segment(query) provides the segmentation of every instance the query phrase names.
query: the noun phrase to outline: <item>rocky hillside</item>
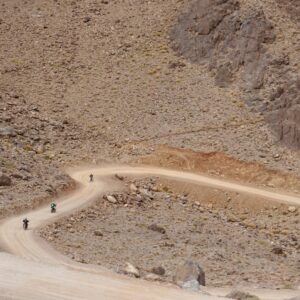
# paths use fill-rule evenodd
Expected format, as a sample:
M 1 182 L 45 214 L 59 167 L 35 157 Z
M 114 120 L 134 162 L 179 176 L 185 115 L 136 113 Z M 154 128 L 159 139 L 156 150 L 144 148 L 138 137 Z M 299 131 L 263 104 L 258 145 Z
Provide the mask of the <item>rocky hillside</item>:
M 227 87 L 233 85 L 238 88 L 244 101 L 255 111 L 262 112 L 270 126 L 276 134 L 281 142 L 288 146 L 299 148 L 300 144 L 300 134 L 299 121 L 300 88 L 299 65 L 300 60 L 299 49 L 299 1 L 278 1 L 278 7 L 265 6 L 267 1 L 243 1 L 227 0 L 222 1 L 216 0 L 211 1 L 199 0 L 193 2 L 189 9 L 179 17 L 178 21 L 171 35 L 173 42 L 173 48 L 181 55 L 195 63 L 205 63 L 215 78 L 216 86 Z M 278 12 L 281 7 L 285 8 L 291 15 L 292 22 L 287 15 L 286 20 L 292 30 L 286 30 L 286 28 L 275 28 L 277 19 L 283 16 Z M 288 49 L 284 43 L 288 43 Z
M 41 235 L 57 249 L 75 261 L 102 265 L 117 272 L 128 274 L 127 262 L 134 265 L 136 271 L 135 276 L 153 280 L 179 283 L 177 269 L 187 258 L 191 259 L 199 263 L 205 271 L 205 279 L 207 286 L 240 286 L 268 288 L 276 288 L 299 287 L 299 271 L 298 262 L 300 257 L 298 235 L 300 227 L 299 213 L 295 207 L 276 206 L 249 208 L 249 204 L 255 202 L 255 197 L 244 196 L 243 200 L 234 192 L 225 193 L 221 190 L 214 190 L 196 186 L 181 193 L 175 192 L 170 186 L 160 182 L 155 178 L 145 178 L 132 181 L 125 178 L 127 185 L 124 192 L 109 193 L 97 201 L 93 206 L 74 214 L 69 218 L 52 224 L 41 231 Z M 176 185 L 179 190 L 182 184 L 177 181 Z M 194 197 L 188 193 L 193 189 Z M 239 205 L 233 202 L 240 200 Z
M 1 185 L 0 200 L 1 214 L 31 205 L 34 198 L 53 197 L 53 190 L 65 188 L 68 182 L 62 167 L 80 162 L 130 161 L 142 154 L 150 153 L 158 143 L 207 152 L 214 151 L 224 152 L 238 159 L 257 161 L 269 167 L 297 173 L 300 166 L 296 151 L 286 149 L 284 144 L 299 147 L 297 120 L 298 116 L 299 86 L 299 25 L 296 1 L 256 0 L 201 1 L 175 0 L 158 1 L 126 0 L 122 1 L 36 0 L 29 1 L 12 0 L 1 1 L 0 20 L 0 172 L 9 178 L 9 186 Z

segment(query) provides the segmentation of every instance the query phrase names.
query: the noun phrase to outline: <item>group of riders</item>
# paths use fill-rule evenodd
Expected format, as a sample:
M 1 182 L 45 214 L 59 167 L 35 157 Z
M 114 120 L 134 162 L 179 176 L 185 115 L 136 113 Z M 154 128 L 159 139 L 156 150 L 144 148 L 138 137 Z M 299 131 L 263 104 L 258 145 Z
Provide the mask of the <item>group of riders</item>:
M 24 218 L 23 221 L 23 226 L 24 230 L 27 230 L 28 228 L 29 222 L 28 218 Z M 55 213 L 56 211 L 57 204 L 53 202 L 50 205 L 50 209 L 51 213 Z M 93 182 L 94 178 L 93 174 L 91 174 L 89 175 L 90 181 L 91 182 Z

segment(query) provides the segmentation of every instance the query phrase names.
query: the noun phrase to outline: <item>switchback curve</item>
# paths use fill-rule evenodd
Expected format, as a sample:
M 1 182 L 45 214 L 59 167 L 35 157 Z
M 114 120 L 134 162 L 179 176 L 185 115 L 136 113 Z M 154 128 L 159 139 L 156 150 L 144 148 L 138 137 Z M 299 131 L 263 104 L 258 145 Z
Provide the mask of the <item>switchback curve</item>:
M 191 299 L 215 300 L 219 297 L 201 295 L 163 285 L 146 282 L 142 280 L 134 280 L 113 273 L 97 266 L 79 264 L 59 254 L 38 237 L 36 233 L 37 229 L 94 201 L 100 194 L 109 189 L 109 187 L 103 178 L 116 174 L 139 175 L 149 176 L 154 175 L 196 184 L 251 194 L 261 198 L 266 198 L 288 204 L 300 205 L 300 199 L 292 195 L 283 194 L 226 181 L 197 174 L 152 167 L 110 166 L 112 167 L 82 168 L 74 169 L 69 171 L 70 176 L 79 183 L 79 188 L 71 194 L 59 199 L 59 208 L 57 214 L 49 214 L 49 207 L 43 207 L 26 214 L 30 221 L 30 230 L 24 232 L 20 223 L 25 214 L 5 220 L 0 226 L 0 243 L 10 254 L 1 254 L 0 265 L 0 289 L 8 299 L 113 299 L 140 299 Z M 300 295 L 300 291 L 278 291 L 256 290 L 251 292 L 257 294 L 267 300 L 284 299 Z M 209 293 L 222 295 L 229 291 L 228 290 L 210 289 Z M 89 184 L 88 179 L 90 173 L 95 174 L 95 182 Z

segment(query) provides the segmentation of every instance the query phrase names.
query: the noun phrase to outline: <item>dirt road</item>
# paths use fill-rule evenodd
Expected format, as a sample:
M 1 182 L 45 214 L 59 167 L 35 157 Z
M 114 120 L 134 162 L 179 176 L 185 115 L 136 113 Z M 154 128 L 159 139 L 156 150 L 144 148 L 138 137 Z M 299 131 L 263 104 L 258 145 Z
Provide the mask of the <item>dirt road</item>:
M 157 175 L 195 183 L 201 185 L 210 186 L 223 189 L 232 190 L 243 193 L 249 193 L 257 196 L 295 205 L 300 205 L 300 199 L 291 195 L 280 194 L 196 174 L 149 167 L 120 167 L 91 168 L 83 168 L 69 171 L 70 175 L 81 184 L 77 191 L 58 200 L 58 211 L 55 215 L 49 213 L 49 207 L 44 207 L 29 213 L 9 219 L 2 223 L 0 227 L 0 243 L 10 254 L 0 254 L 0 290 L 4 299 L 117 299 L 197 299 L 219 299 L 215 296 L 210 297 L 144 281 L 130 279 L 113 273 L 96 266 L 80 264 L 76 263 L 57 253 L 35 234 L 36 229 L 90 203 L 101 193 L 110 188 L 104 178 L 115 174 L 142 175 Z M 283 291 L 251 290 L 264 300 L 285 299 L 300 295 L 300 291 Z M 22 229 L 21 221 L 26 215 L 30 221 L 28 232 Z M 229 290 L 207 290 L 214 295 L 225 295 Z M 90 172 L 96 176 L 94 183 L 88 183 Z

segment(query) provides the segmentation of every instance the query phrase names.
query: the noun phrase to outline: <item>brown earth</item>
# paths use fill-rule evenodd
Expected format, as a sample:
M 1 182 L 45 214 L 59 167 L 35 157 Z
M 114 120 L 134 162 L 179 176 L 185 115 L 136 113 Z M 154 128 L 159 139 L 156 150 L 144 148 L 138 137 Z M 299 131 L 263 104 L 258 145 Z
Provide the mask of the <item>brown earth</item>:
M 280 288 L 291 288 L 299 286 L 299 239 L 299 210 L 291 211 L 284 205 L 276 205 L 272 203 L 261 205 L 252 205 L 260 199 L 234 193 L 225 193 L 221 190 L 187 185 L 161 180 L 154 178 L 133 179 L 127 178 L 127 191 L 110 193 L 115 198 L 114 204 L 101 198 L 89 208 L 74 214 L 66 220 L 58 221 L 42 230 L 40 234 L 58 250 L 78 262 L 98 264 L 123 274 L 127 262 L 137 267 L 142 278 L 171 282 L 177 268 L 187 259 L 199 262 L 206 272 L 206 285 L 211 286 L 236 286 Z M 128 188 L 133 181 L 138 190 Z M 161 275 L 153 277 L 152 271 Z
M 298 146 L 298 124 L 299 27 L 288 1 L 283 3 L 285 10 L 274 0 L 241 0 L 238 5 L 231 1 L 218 1 L 233 4 L 228 9 L 217 11 L 212 23 L 206 22 L 209 12 L 198 20 L 209 27 L 202 35 L 208 35 L 204 52 L 213 54 L 203 62 L 180 56 L 172 48 L 172 31 L 182 25 L 176 21 L 183 11 L 189 12 L 190 1 L 158 0 L 147 1 L 135 0 L 114 1 L 44 0 L 23 1 L 19 0 L 1 1 L 0 14 L 0 172 L 12 179 L 11 186 L 0 186 L 0 217 L 52 200 L 56 191 L 65 189 L 72 184 L 63 171 L 63 167 L 83 162 L 96 163 L 103 161 L 140 162 L 199 171 L 249 183 L 299 192 L 299 152 L 286 148 L 284 144 Z M 140 268 L 143 276 L 153 267 L 163 265 L 167 271 L 165 280 L 169 281 L 176 266 L 189 255 L 200 261 L 207 273 L 208 283 L 217 286 L 236 282 L 265 286 L 296 286 L 299 261 L 298 212 L 290 213 L 285 206 L 265 204 L 261 206 L 253 199 L 249 202 L 244 196 L 207 189 L 201 190 L 164 181 L 169 190 L 156 192 L 152 200 L 133 201 L 129 206 L 113 205 L 99 200 L 94 206 L 69 220 L 71 227 L 62 220 L 45 230 L 42 234 L 60 250 L 80 261 L 97 262 L 117 270 L 127 259 Z M 166 239 L 147 228 L 153 223 L 161 224 L 167 230 Z M 218 44 L 210 35 L 211 26 L 221 27 Z M 235 31 L 231 26 L 245 22 L 251 32 Z M 187 148 L 207 153 L 198 154 L 192 150 L 180 151 L 164 146 L 156 148 L 160 143 L 179 148 Z M 174 197 L 175 193 L 184 194 L 190 192 L 188 199 Z M 94 230 L 103 230 L 103 237 L 94 235 Z M 228 65 L 228 58 L 234 58 L 234 66 Z M 141 244 L 141 256 L 136 255 Z M 260 163 L 245 163 L 237 160 Z
M 299 177 L 288 173 L 265 168 L 265 166 L 259 163 L 240 161 L 223 153 L 217 152 L 203 153 L 185 149 L 179 149 L 163 145 L 162 145 L 155 148 L 155 150 L 150 154 L 140 158 L 139 163 L 152 165 L 169 168 L 195 171 L 215 176 L 234 180 L 242 183 L 251 184 L 255 186 L 274 188 L 281 190 L 289 191 L 292 193 L 300 193 L 300 182 Z M 275 160 L 280 160 L 280 156 L 278 156 Z
M 69 181 L 63 174 L 63 166 L 86 162 L 92 163 L 104 160 L 122 162 L 135 161 L 138 157 L 151 152 L 156 144 L 166 144 L 206 152 L 224 152 L 238 159 L 259 162 L 270 168 L 299 173 L 300 164 L 298 153 L 277 144 L 279 138 L 271 132 L 262 115 L 244 105 L 242 92 L 233 84 L 224 89 L 217 86 L 213 75 L 208 72 L 209 66 L 195 64 L 176 54 L 171 47 L 170 34 L 182 12 L 188 10 L 191 1 L 156 1 L 127 0 L 120 2 L 112 1 L 36 0 L 30 1 L 12 0 L 0 2 L 0 62 L 0 170 L 12 179 L 12 186 L 0 188 L 0 202 L 2 214 L 31 205 L 35 198 L 46 199 L 53 196 L 53 191 L 64 188 Z M 240 1 L 240 11 L 247 12 L 256 7 L 262 7 L 265 14 L 259 14 L 259 25 L 271 24 L 273 29 L 267 32 L 261 31 L 256 27 L 251 36 L 259 40 L 267 38 L 270 31 L 277 37 L 270 45 L 256 43 L 264 57 L 264 49 L 285 54 L 274 64 L 289 62 L 288 68 L 293 72 L 299 59 L 297 48 L 299 36 L 298 24 L 291 20 L 286 11 L 277 6 L 275 0 Z M 297 115 L 296 104 L 289 109 L 292 128 Z M 285 103 L 285 96 L 279 88 L 275 105 Z M 238 52 L 239 42 L 233 41 L 234 50 Z M 269 79 L 273 69 L 266 71 L 265 78 Z M 248 18 L 245 13 L 239 16 L 242 21 Z M 268 102 L 268 94 L 259 97 Z M 273 87 L 277 90 L 277 76 Z M 214 62 L 219 63 L 218 55 Z M 261 65 L 255 65 L 255 71 Z

